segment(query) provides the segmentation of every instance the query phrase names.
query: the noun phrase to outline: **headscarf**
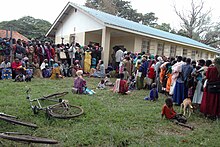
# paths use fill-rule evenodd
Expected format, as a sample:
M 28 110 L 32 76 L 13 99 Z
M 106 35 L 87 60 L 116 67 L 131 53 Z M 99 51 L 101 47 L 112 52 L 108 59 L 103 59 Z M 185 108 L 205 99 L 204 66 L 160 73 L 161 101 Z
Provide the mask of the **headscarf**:
M 160 56 L 156 59 L 160 62 L 163 62 L 162 56 L 161 58 Z

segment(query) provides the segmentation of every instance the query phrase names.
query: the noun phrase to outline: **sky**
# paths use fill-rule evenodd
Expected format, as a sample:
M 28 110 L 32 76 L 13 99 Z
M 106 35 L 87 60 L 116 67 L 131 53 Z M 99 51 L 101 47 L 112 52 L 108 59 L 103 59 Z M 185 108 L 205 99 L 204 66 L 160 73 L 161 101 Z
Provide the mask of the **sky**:
M 35 18 L 42 19 L 49 21 L 51 23 L 53 23 L 65 6 L 69 1 L 82 5 L 84 4 L 86 0 L 6 0 L 8 1 L 5 0 L 1 1 L 0 16 L 0 22 L 3 21 L 7 21 L 15 19 L 18 19 L 24 16 L 31 16 Z M 175 13 L 174 10 L 173 6 L 176 5 L 177 9 L 181 11 L 185 10 L 184 12 L 190 8 L 190 4 L 191 0 L 128 0 L 126 1 L 130 1 L 133 9 L 137 9 L 137 11 L 141 13 L 145 13 L 154 12 L 156 17 L 158 17 L 158 24 L 165 23 L 170 23 L 172 28 L 179 29 L 180 27 L 180 20 Z M 203 0 L 205 3 L 204 11 L 211 9 L 212 10 L 211 14 L 213 23 L 214 22 L 219 22 L 220 16 L 220 9 L 218 8 L 220 5 L 220 1 L 218 0 Z M 196 0 L 197 2 L 201 0 Z

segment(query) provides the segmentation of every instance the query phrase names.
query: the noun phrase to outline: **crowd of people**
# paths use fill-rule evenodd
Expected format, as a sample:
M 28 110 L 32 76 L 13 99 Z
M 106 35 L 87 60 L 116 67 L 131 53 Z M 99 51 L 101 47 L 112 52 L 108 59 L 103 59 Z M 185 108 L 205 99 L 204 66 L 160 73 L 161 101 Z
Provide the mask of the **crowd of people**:
M 101 55 L 102 47 L 99 46 L 99 44 L 90 44 L 87 46 L 81 46 L 77 43 L 72 45 L 66 44 L 59 44 L 55 45 L 48 42 L 44 42 L 37 40 L 33 40 L 26 42 L 22 40 L 18 39 L 18 40 L 13 39 L 11 40 L 7 38 L 0 38 L 0 59 L 1 63 L 0 70 L 1 79 L 9 79 L 13 78 L 14 79 L 19 75 L 34 77 L 39 77 L 55 79 L 57 78 L 70 77 L 76 74 L 76 71 L 83 68 L 85 73 L 90 74 L 90 69 L 93 68 L 92 72 L 92 76 L 97 77 L 103 77 L 103 73 L 104 69 L 102 60 L 99 62 Z M 100 64 L 101 71 L 96 70 L 97 63 Z
M 219 91 L 213 91 L 213 82 L 215 82 L 215 86 L 219 87 L 220 83 L 220 58 L 216 57 L 215 61 L 201 59 L 197 61 L 193 61 L 189 58 L 179 56 L 175 57 L 156 56 L 148 54 L 144 52 L 138 53 L 129 52 L 122 48 L 118 48 L 113 52 L 112 61 L 107 68 L 101 58 L 102 47 L 97 44 L 90 44 L 86 46 L 82 46 L 77 43 L 73 45 L 65 44 L 54 45 L 49 42 L 41 42 L 37 40 L 32 40 L 28 42 L 13 39 L 11 45 L 8 39 L 4 39 L 0 38 L 0 59 L 2 62 L 0 66 L 2 79 L 7 79 L 14 78 L 19 81 L 30 81 L 32 77 L 58 79 L 70 76 L 76 77 L 74 80 L 73 93 L 83 94 L 94 94 L 95 92 L 86 87 L 86 80 L 82 77 L 84 76 L 101 78 L 97 88 L 104 89 L 108 86 L 112 86 L 112 91 L 123 94 L 128 94 L 134 90 L 146 89 L 150 90 L 150 96 L 144 99 L 156 101 L 158 98 L 158 92 L 164 94 L 168 97 L 171 98 L 173 103 L 180 105 L 185 98 L 190 98 L 195 107 L 197 107 L 201 112 L 207 116 L 216 118 L 216 117 L 220 116 L 220 95 Z M 117 78 L 115 82 L 110 81 L 110 77 L 115 77 Z
M 173 104 L 180 106 L 181 103 L 187 98 L 191 99 L 192 102 L 195 109 L 199 110 L 206 116 L 210 118 L 216 118 L 220 116 L 220 99 L 220 94 L 219 90 L 214 90 L 220 86 L 220 58 L 216 57 L 215 61 L 201 59 L 197 61 L 193 61 L 189 58 L 179 56 L 175 57 L 156 56 L 150 55 L 143 52 L 137 54 L 129 52 L 125 50 L 120 49 L 115 52 L 115 66 L 111 66 L 114 64 L 110 64 L 105 73 L 106 77 L 111 75 L 117 78 L 115 82 L 112 91 L 123 94 L 128 94 L 134 90 L 147 89 L 151 90 L 150 92 L 150 96 L 145 98 L 145 100 L 149 100 L 156 101 L 158 98 L 158 92 L 166 95 L 166 97 L 171 98 Z M 101 83 L 105 83 L 104 79 Z

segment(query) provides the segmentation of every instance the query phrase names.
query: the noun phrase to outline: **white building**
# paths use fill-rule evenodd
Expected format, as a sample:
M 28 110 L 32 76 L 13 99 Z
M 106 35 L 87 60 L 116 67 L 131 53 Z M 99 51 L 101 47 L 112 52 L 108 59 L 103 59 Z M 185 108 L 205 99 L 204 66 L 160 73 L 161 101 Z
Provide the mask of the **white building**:
M 156 29 L 131 21 L 115 16 L 96 10 L 87 7 L 74 4 L 69 2 L 62 11 L 53 24 L 50 29 L 47 33 L 46 36 L 55 38 L 55 43 L 57 44 L 62 42 L 65 43 L 70 43 L 74 40 L 82 45 L 87 45 L 92 42 L 93 43 L 99 43 L 103 47 L 102 58 L 106 66 L 111 60 L 111 54 L 113 54 L 113 46 L 120 46 L 125 47 L 128 51 L 137 52 L 146 51 L 144 52 L 156 55 L 174 56 L 182 56 L 189 57 L 196 60 L 201 58 L 206 59 L 214 59 L 215 56 L 220 53 L 219 50 L 194 40 L 188 38 L 163 31 Z

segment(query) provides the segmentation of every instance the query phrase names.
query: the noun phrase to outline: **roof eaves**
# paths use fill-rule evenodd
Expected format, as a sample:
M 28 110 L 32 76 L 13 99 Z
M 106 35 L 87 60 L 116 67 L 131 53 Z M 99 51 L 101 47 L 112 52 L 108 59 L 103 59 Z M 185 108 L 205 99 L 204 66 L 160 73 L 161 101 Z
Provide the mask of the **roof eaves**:
M 68 2 L 67 4 L 58 16 L 48 31 L 45 36 L 47 36 L 51 33 L 55 26 L 59 21 L 63 15 L 70 5 L 71 2 Z
M 71 6 L 76 8 L 82 12 L 84 14 L 88 16 L 93 18 L 93 20 L 94 20 L 100 24 L 103 25 L 105 25 L 105 22 L 104 22 L 93 15 L 91 14 L 87 11 L 78 6 L 77 4 L 70 2 L 70 4 Z M 97 9 L 97 11 L 98 11 L 98 10 Z
M 183 42 L 172 39 L 167 38 L 156 35 L 149 34 L 145 32 L 140 31 L 133 29 L 132 29 L 125 27 L 109 23 L 105 22 L 105 23 L 107 27 L 111 27 L 117 29 L 125 31 L 130 31 L 128 30 L 132 31 L 131 33 L 137 34 L 150 37 L 153 38 L 162 40 L 171 42 L 181 44 L 187 46 L 189 46 L 199 48 L 213 52 L 218 53 L 220 53 L 220 50 L 210 47 L 205 47 L 197 45 L 195 45 L 188 43 Z

